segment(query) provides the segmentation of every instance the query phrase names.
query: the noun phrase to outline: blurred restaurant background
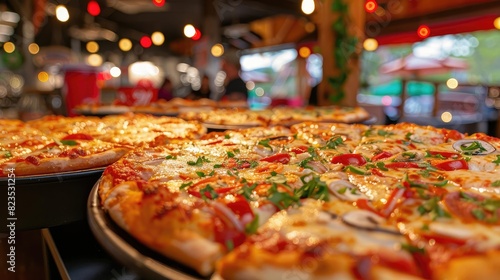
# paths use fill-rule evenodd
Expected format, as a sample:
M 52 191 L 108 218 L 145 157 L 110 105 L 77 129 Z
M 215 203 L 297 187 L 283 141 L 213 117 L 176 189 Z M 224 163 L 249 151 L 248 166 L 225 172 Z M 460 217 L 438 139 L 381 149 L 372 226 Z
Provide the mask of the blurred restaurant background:
M 224 91 L 226 75 L 221 67 L 221 56 L 236 51 L 241 65 L 241 76 L 249 90 L 248 105 L 252 110 L 277 106 L 303 107 L 310 105 L 364 106 L 373 116 L 372 123 L 385 124 L 405 121 L 455 129 L 468 133 L 480 131 L 499 136 L 500 76 L 500 0 L 349 0 L 283 0 L 279 1 L 261 0 L 3 0 L 0 6 L 0 117 L 27 120 L 50 114 L 72 115 L 74 107 L 81 104 L 100 105 L 122 104 L 129 105 L 145 105 L 158 99 L 157 91 L 166 77 L 172 82 L 174 97 L 187 98 L 191 92 L 201 89 L 203 77 L 209 77 L 210 99 L 219 100 Z M 142 96 L 131 102 L 126 99 L 135 94 Z

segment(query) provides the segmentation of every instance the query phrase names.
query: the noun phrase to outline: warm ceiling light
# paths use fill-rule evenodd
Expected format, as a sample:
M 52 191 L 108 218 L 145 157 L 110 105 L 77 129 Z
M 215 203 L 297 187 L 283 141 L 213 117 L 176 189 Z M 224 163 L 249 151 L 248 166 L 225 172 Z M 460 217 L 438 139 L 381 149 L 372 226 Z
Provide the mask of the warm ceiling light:
M 98 16 L 100 14 L 101 10 L 99 5 L 96 1 L 92 0 L 88 2 L 87 6 L 87 10 L 90 15 L 94 16 Z
M 3 46 L 4 51 L 7 53 L 12 53 L 14 52 L 16 48 L 14 43 L 10 42 L 6 42 Z
M 301 9 L 304 14 L 308 15 L 313 13 L 315 9 L 315 5 L 314 0 L 302 0 Z
M 125 51 L 125 52 L 130 51 L 132 47 L 132 43 L 129 39 L 125 38 L 124 38 L 119 41 L 119 46 L 120 50 Z
M 419 37 L 424 39 L 430 36 L 430 29 L 429 27 L 425 25 L 422 25 L 418 27 L 417 34 Z
M 211 50 L 211 54 L 215 57 L 219 57 L 223 55 L 224 53 L 224 48 L 222 44 L 216 44 L 212 46 Z
M 69 19 L 69 13 L 67 9 L 64 5 L 58 5 L 56 8 L 56 17 L 59 21 L 64 22 L 68 21 Z
M 187 24 L 186 26 L 185 24 L 184 30 L 184 34 L 187 38 L 191 38 L 196 35 L 196 30 L 193 25 L 189 24 Z
M 304 46 L 299 49 L 299 53 L 300 57 L 305 58 L 306 58 L 310 56 L 311 52 L 310 48 L 309 48 L 305 46 Z
M 99 48 L 99 46 L 97 42 L 93 41 L 89 41 L 86 45 L 86 50 L 90 53 L 94 53 L 98 52 Z
M 38 53 L 40 49 L 38 44 L 34 43 L 31 43 L 28 47 L 28 51 L 32 54 L 34 55 Z
M 165 4 L 165 0 L 152 0 L 153 4 L 158 7 L 163 7 Z
M 37 77 L 40 82 L 48 82 L 49 78 L 49 74 L 46 72 L 44 71 L 42 71 L 38 73 Z
M 165 38 L 162 32 L 157 31 L 157 32 L 152 33 L 151 38 L 153 44 L 159 46 L 163 44 L 165 40 Z
M 115 78 L 119 77 L 121 74 L 121 69 L 118 67 L 115 66 L 111 68 L 110 71 L 109 70 L 111 76 Z
M 101 66 L 103 62 L 103 59 L 101 55 L 97 54 L 92 54 L 88 56 L 87 61 L 88 64 L 95 67 Z
M 376 11 L 378 6 L 378 3 L 374 0 L 367 0 L 365 3 L 365 11 L 369 13 L 372 13 Z
M 495 28 L 500 30 L 500 17 L 497 17 L 494 21 L 494 26 Z
M 364 40 L 363 44 L 363 48 L 367 51 L 375 51 L 378 47 L 378 41 L 376 39 L 372 38 L 368 38 Z
M 140 45 L 144 48 L 150 48 L 152 45 L 152 41 L 150 37 L 148 36 L 145 36 L 141 37 L 140 41 Z

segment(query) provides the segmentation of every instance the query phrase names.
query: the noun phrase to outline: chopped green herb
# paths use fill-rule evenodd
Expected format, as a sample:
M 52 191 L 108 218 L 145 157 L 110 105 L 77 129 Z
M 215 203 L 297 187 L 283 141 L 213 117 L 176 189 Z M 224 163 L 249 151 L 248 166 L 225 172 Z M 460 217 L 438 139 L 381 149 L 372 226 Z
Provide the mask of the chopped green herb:
M 499 156 L 498 154 L 496 159 L 491 162 L 494 163 L 497 165 L 499 165 L 500 163 L 500 154 Z
M 245 226 L 245 233 L 248 234 L 255 234 L 257 231 L 259 224 L 259 218 L 258 214 L 256 214 L 253 220 Z
M 500 187 L 500 180 L 495 180 L 497 181 L 492 182 L 491 186 L 494 187 Z
M 403 152 L 402 155 L 404 158 L 409 159 L 414 159 L 416 157 L 416 153 L 412 152 Z
M 425 254 L 425 250 L 424 248 L 420 248 L 406 243 L 402 243 L 401 246 L 402 249 L 408 252 L 413 254 L 414 253 Z
M 200 171 L 196 171 L 197 176 L 201 178 L 206 177 L 205 173 Z
M 250 168 L 254 168 L 258 166 L 258 162 L 256 161 L 251 161 L 250 164 Z
M 446 186 L 448 184 L 448 180 L 444 180 L 439 182 L 434 182 L 433 185 L 440 187 Z
M 395 133 L 384 131 L 386 130 L 378 130 L 377 133 L 380 137 L 381 136 L 386 137 L 394 134 Z
M 376 163 L 377 168 L 383 171 L 388 171 L 389 169 L 385 167 L 385 164 L 384 163 L 379 161 L 379 162 Z
M 182 185 L 178 188 L 181 190 L 182 190 L 192 185 L 194 183 L 191 181 L 186 183 L 180 184 Z
M 10 151 L 1 151 L 0 153 L 3 153 L 3 158 L 8 158 L 12 157 L 12 155 Z
M 224 137 L 226 139 L 230 139 L 230 135 L 229 134 L 225 134 Z
M 229 151 L 227 153 L 228 158 L 234 158 L 235 156 L 235 154 L 233 152 Z
M 464 154 L 469 155 L 479 154 L 480 153 L 484 151 L 488 151 L 481 145 L 481 143 L 477 141 L 474 141 L 469 145 L 468 146 L 464 145 L 460 146 L 460 148 Z
M 285 209 L 289 207 L 294 204 L 299 204 L 300 202 L 298 198 L 289 194 L 288 192 L 281 192 L 277 190 L 277 188 L 276 184 L 273 184 L 269 191 L 270 196 L 269 194 L 268 198 L 271 203 L 272 203 L 281 210 Z
M 168 155 L 166 157 L 167 160 L 172 159 L 177 159 L 177 157 L 176 156 Z
M 74 140 L 61 140 L 60 143 L 67 146 L 74 146 L 78 144 L 78 142 Z
M 270 147 L 269 141 L 270 143 L 270 139 L 266 139 L 264 140 L 260 140 L 258 143 L 258 145 L 261 145 L 267 148 L 269 148 L 272 152 L 273 150 L 271 145 Z
M 338 192 L 336 193 L 343 194 L 347 191 L 347 187 L 343 187 L 345 188 L 342 188 L 336 191 Z
M 208 159 L 203 156 L 197 158 L 196 162 L 194 161 L 188 161 L 187 164 L 193 166 L 202 166 L 203 164 L 203 162 L 208 162 L 206 163 L 211 162 Z
M 240 153 L 240 149 L 234 149 L 233 152 L 236 153 Z
M 485 220 L 486 216 L 485 212 L 481 208 L 471 209 L 471 214 L 478 220 L 483 221 L 481 220 Z
M 373 131 L 373 129 L 370 129 L 366 130 L 363 134 L 363 136 L 368 137 L 369 135 L 370 137 Z
M 328 188 L 325 182 L 321 181 L 319 176 L 315 175 L 309 175 L 309 174 L 301 177 L 301 181 L 303 182 L 303 186 L 298 189 L 295 189 L 294 194 L 297 198 L 313 198 L 326 201 L 329 201 L 329 193 Z
M 232 240 L 227 240 L 225 243 L 226 247 L 229 252 L 233 250 L 234 250 L 234 244 Z
M 219 195 L 218 194 L 210 185 L 206 185 L 204 188 L 200 189 L 200 194 L 202 199 L 206 201 L 208 199 L 212 199 L 212 200 L 216 199 Z M 208 192 L 209 196 L 207 194 Z
M 249 185 L 251 186 L 245 185 L 240 189 L 239 193 L 244 196 L 246 200 L 250 201 L 254 199 L 252 199 L 253 194 L 253 190 L 257 187 L 257 183 L 253 183 L 255 184 Z
M 325 146 L 320 149 L 336 149 L 337 146 L 345 144 L 344 143 L 342 137 L 338 136 L 337 136 L 330 138 L 327 142 Z
M 363 175 L 367 175 L 370 173 L 362 169 L 356 167 L 352 165 L 349 165 L 344 168 L 344 171 L 349 171 L 356 174 Z
M 440 218 L 447 218 L 451 217 L 449 213 L 444 210 L 439 204 L 439 197 L 432 197 L 417 208 L 418 212 L 422 215 L 427 214 L 429 213 L 433 215 L 433 219 Z
M 212 167 L 215 168 L 220 168 L 224 166 L 221 164 L 216 164 Z

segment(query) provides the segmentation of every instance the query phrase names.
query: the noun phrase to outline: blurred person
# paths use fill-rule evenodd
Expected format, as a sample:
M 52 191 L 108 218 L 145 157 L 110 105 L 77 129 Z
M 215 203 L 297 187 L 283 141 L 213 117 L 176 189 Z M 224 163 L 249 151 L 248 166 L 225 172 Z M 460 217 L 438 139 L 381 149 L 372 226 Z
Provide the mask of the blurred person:
M 203 98 L 210 99 L 211 94 L 210 85 L 210 80 L 208 76 L 204 75 L 201 80 L 201 84 L 199 89 L 198 90 L 194 90 L 185 98 L 193 100 L 198 100 Z
M 171 100 L 174 96 L 173 95 L 173 86 L 171 81 L 167 78 L 165 78 L 161 86 L 158 91 L 158 99 L 162 99 L 167 101 Z
M 246 101 L 248 98 L 248 91 L 245 82 L 241 79 L 240 74 L 241 67 L 238 56 L 235 51 L 228 50 L 223 56 L 222 59 L 222 69 L 226 74 L 226 80 L 225 91 L 221 99 L 223 100 L 236 101 Z

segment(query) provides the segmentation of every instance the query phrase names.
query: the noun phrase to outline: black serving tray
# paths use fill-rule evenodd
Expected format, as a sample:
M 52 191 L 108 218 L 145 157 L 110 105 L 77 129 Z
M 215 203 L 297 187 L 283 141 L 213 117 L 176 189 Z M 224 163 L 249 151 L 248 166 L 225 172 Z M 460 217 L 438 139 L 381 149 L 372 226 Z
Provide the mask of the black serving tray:
M 10 178 L 4 177 L 0 178 L 0 199 L 2 208 L 0 211 L 0 220 L 4 221 L 15 222 L 15 230 L 27 230 L 44 228 L 61 225 L 80 220 L 85 220 L 86 216 L 86 204 L 88 196 L 93 186 L 98 180 L 104 171 L 104 167 L 85 170 L 42 175 L 24 176 L 16 176 L 14 181 Z M 15 186 L 15 198 L 8 200 L 8 186 Z M 8 211 L 8 201 L 15 201 L 15 209 L 13 217 Z M 0 227 L 0 232 L 6 232 L 11 230 L 8 227 Z

